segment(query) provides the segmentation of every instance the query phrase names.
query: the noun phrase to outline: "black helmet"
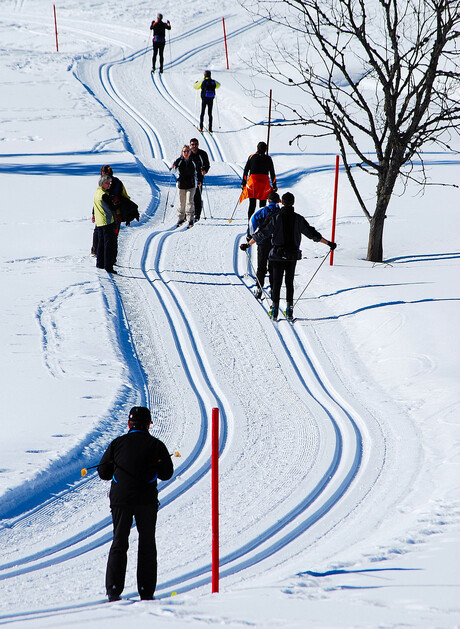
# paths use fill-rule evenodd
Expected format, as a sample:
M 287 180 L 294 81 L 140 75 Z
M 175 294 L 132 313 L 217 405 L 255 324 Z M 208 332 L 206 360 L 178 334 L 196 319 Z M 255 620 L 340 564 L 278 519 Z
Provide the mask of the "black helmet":
M 130 410 L 129 417 L 129 421 L 133 424 L 141 424 L 147 426 L 151 423 L 151 416 L 150 412 L 148 408 L 139 406 L 135 406 Z

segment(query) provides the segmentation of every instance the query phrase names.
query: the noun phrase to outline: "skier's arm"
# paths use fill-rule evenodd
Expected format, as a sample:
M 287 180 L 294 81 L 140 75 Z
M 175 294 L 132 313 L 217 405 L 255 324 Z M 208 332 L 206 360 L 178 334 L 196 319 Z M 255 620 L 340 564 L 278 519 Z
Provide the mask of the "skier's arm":
M 269 162 L 270 166 L 269 169 L 272 187 L 274 191 L 277 191 L 276 178 L 273 162 L 272 158 L 269 155 Z
M 203 164 L 203 168 L 202 168 L 205 172 L 206 173 L 209 171 L 210 167 L 209 157 L 205 151 L 203 151 L 201 155 L 202 155 Z
M 165 28 L 168 30 L 171 30 L 171 25 L 169 19 L 165 24 Z
M 202 81 L 203 80 L 199 80 L 194 83 L 194 88 L 198 90 L 201 89 Z
M 100 478 L 104 480 L 111 480 L 113 476 L 114 472 L 113 453 L 113 441 L 107 449 L 103 455 L 97 469 Z
M 158 474 L 158 478 L 165 481 L 171 478 L 174 472 L 174 470 L 172 462 L 171 457 L 163 442 L 158 441 L 158 457 L 157 464 Z

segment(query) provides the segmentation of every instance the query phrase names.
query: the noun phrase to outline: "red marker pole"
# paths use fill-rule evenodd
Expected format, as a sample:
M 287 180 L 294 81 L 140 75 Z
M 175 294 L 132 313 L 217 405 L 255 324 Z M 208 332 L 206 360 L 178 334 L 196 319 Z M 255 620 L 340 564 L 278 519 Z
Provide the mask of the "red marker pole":
M 336 156 L 335 175 L 334 194 L 333 207 L 332 230 L 331 237 L 331 241 L 335 242 L 336 215 L 337 207 L 338 186 L 339 164 L 339 155 Z M 334 256 L 334 251 L 331 251 L 330 258 L 330 264 L 332 267 Z
M 56 8 L 54 4 L 53 5 L 54 16 L 55 30 L 55 35 L 56 47 L 56 51 L 59 52 L 58 43 L 58 34 L 57 27 Z
M 219 438 L 219 408 L 212 408 L 212 442 L 211 465 L 211 479 L 212 501 L 212 593 L 219 593 L 219 506 L 218 483 Z
M 222 18 L 223 28 L 224 39 L 225 49 L 226 61 L 227 67 L 227 71 L 229 68 L 228 54 L 227 43 L 226 33 L 225 24 L 225 19 L 224 17 Z

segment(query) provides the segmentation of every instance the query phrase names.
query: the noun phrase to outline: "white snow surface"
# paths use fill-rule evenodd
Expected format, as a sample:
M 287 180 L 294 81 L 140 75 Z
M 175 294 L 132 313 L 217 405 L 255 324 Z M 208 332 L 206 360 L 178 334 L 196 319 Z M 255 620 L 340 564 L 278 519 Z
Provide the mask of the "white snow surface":
M 52 3 L 42 0 L 2 0 L 0 5 L 1 101 L 0 115 L 1 255 L 1 312 L 0 623 L 13 626 L 106 628 L 143 627 L 385 627 L 450 628 L 460 626 L 459 521 L 459 290 L 458 187 L 428 187 L 423 196 L 415 186 L 391 200 L 385 231 L 385 265 L 365 262 L 368 225 L 341 171 L 334 265 L 324 264 L 295 307 L 296 322 L 273 324 L 267 316 L 267 300 L 257 303 L 252 294 L 255 283 L 248 257 L 238 249 L 246 230 L 247 201 L 237 207 L 241 170 L 259 140 L 266 139 L 269 89 L 277 100 L 303 98 L 249 69 L 248 60 L 258 41 L 268 41 L 268 24 L 252 20 L 234 0 L 164 2 L 160 10 L 173 26 L 165 53 L 165 73 L 150 76 L 150 22 L 158 10 L 142 0 L 117 3 L 68 0 L 56 6 L 59 48 L 56 52 Z M 130 406 L 149 405 L 154 417 L 152 432 L 180 454 L 172 481 L 161 484 L 157 534 L 159 570 L 155 602 L 140 602 L 136 589 L 136 532 L 133 528 L 123 600 L 110 604 L 105 601 L 104 572 L 112 534 L 107 487 L 92 471 L 81 479 L 80 468 L 96 464 L 109 442 L 124 431 Z M 269 141 L 281 191 L 295 192 L 296 209 L 330 239 L 336 146 L 330 140 L 307 141 L 301 150 L 289 141 L 298 130 L 273 127 Z M 214 133 L 199 137 L 212 162 L 206 181 L 203 218 L 192 230 L 176 229 L 175 191 L 168 168 L 196 131 L 199 97 L 192 85 L 208 67 L 219 82 Z M 116 278 L 96 268 L 90 250 L 93 228 L 90 215 L 101 164 L 111 164 L 142 212 L 140 222 L 121 228 Z M 220 594 L 211 594 L 210 417 L 213 406 L 221 410 L 220 489 Z M 328 251 L 305 238 L 295 280 L 297 299 Z M 458 184 L 458 153 L 426 154 L 430 180 Z M 230 67 L 226 70 L 221 19 L 226 18 Z M 366 198 L 372 199 L 374 179 L 360 178 Z

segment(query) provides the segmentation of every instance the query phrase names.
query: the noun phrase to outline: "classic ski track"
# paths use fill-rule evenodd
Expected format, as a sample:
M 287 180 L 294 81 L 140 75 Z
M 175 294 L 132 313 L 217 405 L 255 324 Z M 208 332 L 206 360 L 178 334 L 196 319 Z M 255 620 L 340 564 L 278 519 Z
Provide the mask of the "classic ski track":
M 334 425 L 337 440 L 334 458 L 323 479 L 304 500 L 280 522 L 221 560 L 221 565 L 226 566 L 221 572 L 222 578 L 239 572 L 269 557 L 285 546 L 320 519 L 337 503 L 347 490 L 358 472 L 362 457 L 362 437 L 357 425 L 350 413 L 313 366 L 299 336 L 293 328 L 284 330 L 276 329 L 276 333 L 306 392 L 313 397 L 324 395 L 326 400 L 321 402 Z M 227 442 L 227 419 L 222 395 L 213 381 L 203 350 L 199 348 L 198 331 L 187 319 L 184 309 L 176 292 L 163 277 L 159 262 L 164 242 L 173 232 L 154 232 L 146 241 L 142 263 L 142 271 L 149 281 L 169 320 L 179 353 L 183 359 L 184 369 L 206 415 L 204 398 L 217 399 L 223 415 L 222 425 L 224 429 L 220 444 L 221 453 Z M 104 64 L 100 74 L 101 83 L 107 94 L 130 116 L 134 119 L 148 137 L 152 132 L 158 143 L 157 149 L 151 144 L 151 155 L 164 154 L 158 135 L 145 118 L 123 99 L 117 97 L 111 77 L 111 64 Z M 344 435 L 347 431 L 334 417 L 338 410 L 351 425 L 355 440 L 352 464 L 345 468 L 336 479 L 342 458 Z M 159 590 L 199 578 L 209 573 L 209 566 L 205 566 L 158 585 Z M 61 557 L 60 561 L 76 556 L 109 541 L 111 537 L 111 531 L 94 542 Z M 272 541 L 278 533 L 307 511 L 311 505 L 315 505 L 315 511 L 276 541 Z M 189 467 L 196 461 L 203 450 L 207 439 L 207 427 L 203 426 L 201 437 L 195 448 L 194 456 L 188 461 Z M 209 462 L 205 462 L 190 478 L 188 485 L 192 486 L 209 471 Z M 162 500 L 163 505 L 173 501 L 187 489 L 181 488 L 170 491 Z M 209 576 L 203 579 L 175 589 L 180 592 L 192 589 L 209 582 Z M 177 100 L 172 97 L 160 78 L 164 92 L 155 84 L 167 101 L 177 109 Z M 155 261 L 155 270 L 146 269 L 146 258 L 153 253 Z M 235 274 L 238 278 L 237 244 L 237 240 L 234 249 Z M 303 357 L 301 369 L 297 367 L 296 351 Z M 216 149 L 222 159 L 222 153 L 213 137 Z M 213 157 L 215 153 L 210 144 L 206 142 Z M 259 547 L 269 542 L 269 546 L 260 551 Z M 108 526 L 106 517 L 101 527 Z M 310 392 L 310 387 L 317 389 L 316 393 Z M 323 493 L 323 503 L 317 506 Z M 46 565 L 56 563 L 53 558 Z M 267 320 L 266 327 L 273 327 Z M 45 564 L 32 568 L 37 569 Z M 329 497 L 326 488 L 330 491 Z

